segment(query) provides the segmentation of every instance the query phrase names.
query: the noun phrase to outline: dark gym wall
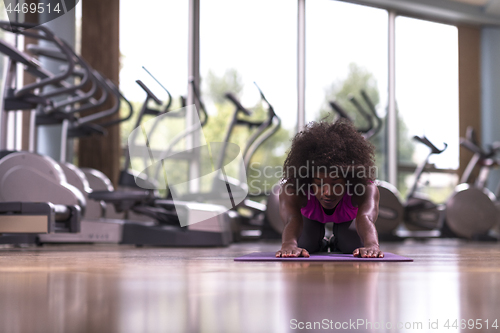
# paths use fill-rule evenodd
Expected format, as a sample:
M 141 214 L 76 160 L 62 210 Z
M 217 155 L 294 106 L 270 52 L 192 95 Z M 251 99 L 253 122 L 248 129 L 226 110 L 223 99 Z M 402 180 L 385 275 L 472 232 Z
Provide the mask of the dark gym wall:
M 458 25 L 459 65 L 459 137 L 465 137 L 467 126 L 473 126 L 476 132 L 479 141 L 481 137 L 481 88 L 480 67 L 481 45 L 481 27 Z M 458 173 L 460 177 L 473 154 L 461 146 L 459 156 L 460 163 Z
M 82 18 L 81 55 L 92 67 L 114 82 L 118 87 L 119 79 L 119 0 L 83 0 L 82 5 Z M 121 152 L 120 147 L 119 126 L 109 127 L 107 136 L 95 136 L 79 140 L 78 151 L 78 166 L 83 167 L 89 167 L 97 169 L 107 175 L 116 187 L 119 174 Z M 118 113 L 112 118 L 119 118 Z M 107 108 L 112 106 L 107 104 Z

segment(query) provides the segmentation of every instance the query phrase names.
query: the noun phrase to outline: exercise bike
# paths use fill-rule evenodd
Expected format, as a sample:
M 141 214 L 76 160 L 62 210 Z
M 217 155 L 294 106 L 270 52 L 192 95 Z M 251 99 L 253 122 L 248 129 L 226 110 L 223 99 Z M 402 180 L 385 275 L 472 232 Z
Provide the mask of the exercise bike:
M 451 230 L 453 236 L 470 239 L 481 240 L 496 240 L 499 238 L 489 234 L 490 230 L 499 223 L 499 212 L 497 207 L 497 198 L 491 191 L 486 188 L 486 184 L 490 170 L 494 167 L 498 167 L 498 161 L 495 157 L 500 148 L 500 141 L 489 146 L 487 151 L 483 150 L 477 142 L 472 127 L 467 127 L 466 138 L 461 138 L 460 145 L 473 152 L 474 154 L 467 166 L 460 180 L 460 184 L 456 186 L 455 190 L 446 203 L 446 217 L 445 226 Z M 472 172 L 477 165 L 480 165 L 480 170 L 477 178 L 474 183 L 470 184 Z

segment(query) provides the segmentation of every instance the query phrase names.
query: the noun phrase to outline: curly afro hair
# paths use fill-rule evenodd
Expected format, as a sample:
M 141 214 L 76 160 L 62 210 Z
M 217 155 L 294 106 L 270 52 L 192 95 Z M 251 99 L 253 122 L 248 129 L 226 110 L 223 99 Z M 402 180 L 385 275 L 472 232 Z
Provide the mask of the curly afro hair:
M 333 123 L 323 121 L 310 123 L 292 139 L 292 144 L 287 157 L 284 163 L 282 184 L 287 184 L 299 186 L 307 185 L 311 183 L 317 172 L 324 172 L 337 177 L 344 178 L 352 184 L 366 184 L 375 180 L 376 170 L 374 156 L 374 146 L 359 133 L 350 121 L 341 119 Z M 303 170 L 307 168 L 307 173 Z

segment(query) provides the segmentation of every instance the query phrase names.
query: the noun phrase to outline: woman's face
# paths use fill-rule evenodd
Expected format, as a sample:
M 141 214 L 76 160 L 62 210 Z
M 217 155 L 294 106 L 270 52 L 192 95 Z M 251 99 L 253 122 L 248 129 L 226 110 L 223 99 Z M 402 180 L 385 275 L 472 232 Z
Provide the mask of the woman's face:
M 346 183 L 345 179 L 341 178 L 330 178 L 327 174 L 323 173 L 319 173 L 313 178 L 311 187 L 314 194 L 322 206 L 326 209 L 332 209 L 336 206 L 343 196 L 345 192 Z

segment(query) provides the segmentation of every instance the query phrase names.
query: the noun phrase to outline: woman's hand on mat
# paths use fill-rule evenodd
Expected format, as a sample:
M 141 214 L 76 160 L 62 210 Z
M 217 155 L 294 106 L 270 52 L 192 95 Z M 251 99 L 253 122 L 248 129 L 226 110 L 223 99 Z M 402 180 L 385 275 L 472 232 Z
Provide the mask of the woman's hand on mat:
M 283 244 L 281 250 L 277 251 L 276 253 L 276 257 L 308 257 L 310 256 L 307 250 L 305 249 L 300 248 L 295 245 L 291 245 Z
M 356 249 L 352 252 L 354 257 L 369 258 L 383 258 L 384 256 L 383 252 L 380 250 L 379 246 L 375 245 L 374 246 L 364 247 Z

